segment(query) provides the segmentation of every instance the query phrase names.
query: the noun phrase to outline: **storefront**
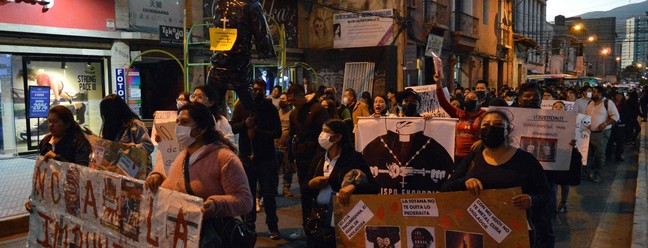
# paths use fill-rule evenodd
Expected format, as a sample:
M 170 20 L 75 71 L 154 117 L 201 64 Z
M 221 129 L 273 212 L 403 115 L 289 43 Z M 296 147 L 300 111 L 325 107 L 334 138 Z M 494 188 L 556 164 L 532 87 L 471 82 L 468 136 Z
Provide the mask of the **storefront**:
M 115 1 L 70 2 L 66 1 L 52 1 L 46 8 L 39 4 L 34 5 L 21 2 L 0 2 L 0 33 L 0 107 L 0 154 L 8 155 L 36 150 L 39 140 L 49 132 L 47 118 L 28 118 L 30 109 L 29 90 L 31 86 L 42 86 L 49 89 L 49 101 L 50 107 L 58 105 L 64 106 L 71 110 L 76 120 L 80 125 L 98 133 L 102 124 L 99 109 L 99 102 L 111 89 L 108 71 L 111 57 L 111 44 L 116 36 L 115 27 Z

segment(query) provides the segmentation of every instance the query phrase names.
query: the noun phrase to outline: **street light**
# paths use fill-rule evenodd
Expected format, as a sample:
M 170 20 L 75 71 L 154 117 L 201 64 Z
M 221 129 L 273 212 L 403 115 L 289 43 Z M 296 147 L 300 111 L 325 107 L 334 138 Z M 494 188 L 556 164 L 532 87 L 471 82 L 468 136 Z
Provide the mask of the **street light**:
M 589 36 L 587 40 L 590 42 L 594 42 L 595 38 L 594 36 Z
M 583 29 L 584 28 L 583 24 L 578 23 L 580 24 L 576 24 L 572 27 L 575 31 L 579 31 Z
M 609 48 L 604 48 L 601 52 L 603 56 L 604 61 L 603 66 L 603 76 L 605 82 L 606 74 L 606 62 L 607 56 L 610 52 Z

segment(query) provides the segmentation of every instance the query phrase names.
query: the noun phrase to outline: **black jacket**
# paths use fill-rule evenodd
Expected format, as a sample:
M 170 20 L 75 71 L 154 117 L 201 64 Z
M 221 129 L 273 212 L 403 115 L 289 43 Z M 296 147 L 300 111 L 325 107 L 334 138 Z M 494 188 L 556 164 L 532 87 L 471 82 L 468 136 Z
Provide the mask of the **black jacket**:
M 355 184 L 355 189 L 354 194 L 376 194 L 379 192 L 379 188 L 366 163 L 362 155 L 354 150 L 350 147 L 343 149 L 329 177 L 328 181 L 333 191 L 339 192 L 345 175 L 353 169 L 357 169 L 363 172 L 367 177 L 368 181 L 367 183 Z M 302 181 L 307 185 L 300 185 L 304 188 L 308 188 L 308 183 L 312 178 L 323 175 L 323 170 L 325 159 L 325 152 L 320 152 L 314 159 L 308 175 L 307 180 Z
M 301 161 L 311 161 L 320 147 L 317 140 L 322 130 L 322 126 L 329 118 L 329 117 L 326 111 L 319 103 L 316 99 L 312 99 L 299 109 L 296 109 L 291 112 L 289 117 L 290 121 L 290 134 L 291 148 L 289 151 L 289 156 L 291 160 L 294 158 Z
M 54 159 L 63 162 L 69 162 L 85 166 L 89 166 L 90 154 L 92 150 L 89 141 L 81 134 L 74 134 L 68 132 L 55 144 L 55 148 L 53 151 L 52 146 L 49 142 L 52 137 L 50 133 L 42 139 L 39 144 L 40 155 L 44 155 L 51 151 L 57 154 Z
M 232 129 L 234 134 L 239 134 L 239 157 L 246 158 L 254 151 L 254 158 L 265 159 L 275 157 L 275 152 L 274 139 L 281 137 L 281 124 L 279 118 L 278 111 L 269 99 L 264 99 L 260 102 L 254 102 L 256 108 L 255 129 L 255 136 L 251 143 L 247 133 L 247 127 L 244 121 L 252 114 L 244 108 L 243 104 L 237 104 L 234 110 L 231 123 Z

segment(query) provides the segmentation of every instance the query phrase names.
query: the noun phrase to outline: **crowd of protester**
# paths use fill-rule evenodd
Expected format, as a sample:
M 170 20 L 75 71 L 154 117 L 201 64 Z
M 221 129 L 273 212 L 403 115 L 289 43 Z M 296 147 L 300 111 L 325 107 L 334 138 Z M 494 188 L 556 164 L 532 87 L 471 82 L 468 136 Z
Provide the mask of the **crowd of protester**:
M 197 86 L 192 93 L 180 93 L 176 99 L 178 111 L 176 134 L 178 142 L 185 147 L 165 173 L 164 168 L 149 167 L 145 185 L 153 191 L 163 187 L 205 198 L 203 209 L 206 222 L 216 218 L 242 216 L 243 221 L 254 233 L 256 218 L 262 200 L 271 240 L 281 239 L 275 196 L 282 172 L 283 197 L 293 197 L 291 190 L 293 174 L 297 173 L 303 221 L 305 225 L 312 211 L 323 208 L 332 214 L 330 195 L 334 194 L 342 204 L 348 204 L 352 194 L 378 194 L 378 186 L 362 154 L 355 151 L 353 135 L 360 117 L 432 117 L 420 113 L 421 97 L 410 88 L 399 92 L 389 88 L 384 95 L 362 92 L 359 97 L 353 88 L 339 92 L 334 88 L 321 87 L 313 91 L 292 83 L 286 91 L 276 85 L 266 97 L 266 81 L 258 80 L 252 84 L 253 107 L 236 103 L 231 119 L 223 113 L 224 101 L 208 86 Z M 437 80 L 437 94 L 441 107 L 452 117 L 458 119 L 454 152 L 455 169 L 444 186 L 442 191 L 468 191 L 478 195 L 481 190 L 520 187 L 523 193 L 511 199 L 512 205 L 528 211 L 532 247 L 554 247 L 554 238 L 552 229 L 554 216 L 568 211 L 567 202 L 569 186 L 580 184 L 580 172 L 576 179 L 558 172 L 544 170 L 536 158 L 527 151 L 510 146 L 509 138 L 512 128 L 509 118 L 501 111 L 484 109 L 489 106 L 508 106 L 540 110 L 542 100 L 558 100 L 553 106 L 554 110 L 565 110 L 565 102 L 573 102 L 575 112 L 592 116 L 589 158 L 587 165 L 581 165 L 579 150 L 573 149 L 570 167 L 582 172 L 583 177 L 594 182 L 601 182 L 601 170 L 607 161 L 624 161 L 623 153 L 626 146 L 637 146 L 640 131 L 639 116 L 645 119 L 648 112 L 648 94 L 639 95 L 639 91 L 622 92 L 613 87 L 593 86 L 542 86 L 532 83 L 525 83 L 514 89 L 505 85 L 498 90 L 481 80 L 472 88 L 454 87 L 449 99 L 443 93 L 444 83 Z M 57 106 L 50 109 L 48 118 L 50 132 L 39 144 L 41 154 L 45 160 L 53 159 L 88 166 L 91 147 L 68 108 Z M 143 148 L 150 154 L 154 148 L 146 127 L 118 95 L 109 95 L 99 104 L 103 123 L 99 136 L 127 147 Z M 335 247 L 336 243 L 308 237 L 308 247 Z M 298 239 L 307 238 L 302 229 L 284 238 Z M 25 205 L 29 211 L 33 205 L 29 200 Z M 561 198 L 557 200 L 559 186 Z

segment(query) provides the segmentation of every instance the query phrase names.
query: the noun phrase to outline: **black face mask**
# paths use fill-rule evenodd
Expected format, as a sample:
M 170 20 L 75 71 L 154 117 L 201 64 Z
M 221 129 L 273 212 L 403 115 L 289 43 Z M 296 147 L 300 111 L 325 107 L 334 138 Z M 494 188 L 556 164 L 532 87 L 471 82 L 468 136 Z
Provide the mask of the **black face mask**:
M 486 97 L 486 92 L 484 91 L 476 91 L 476 93 L 479 98 L 480 99 L 484 99 L 485 95 Z
M 418 104 L 414 103 L 408 103 L 408 104 L 404 106 L 404 115 L 407 116 L 418 116 Z
M 478 108 L 477 103 L 477 101 L 475 100 L 470 99 L 470 100 L 465 101 L 465 111 L 471 112 L 476 110 Z
M 455 94 L 455 98 L 459 99 L 463 99 L 463 94 L 459 93 L 457 94 Z
M 592 95 L 591 100 L 595 102 L 600 100 L 600 97 L 598 96 L 593 96 Z
M 503 144 L 505 140 L 504 131 L 504 127 L 490 126 L 485 127 L 480 129 L 480 133 L 481 139 L 484 145 L 489 148 L 493 148 L 498 147 Z

